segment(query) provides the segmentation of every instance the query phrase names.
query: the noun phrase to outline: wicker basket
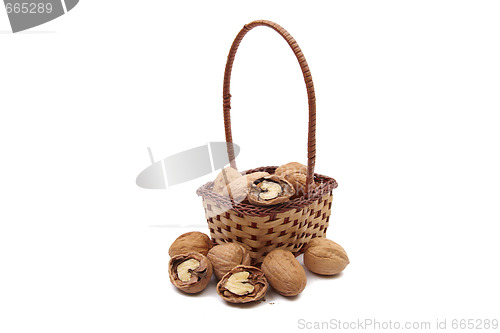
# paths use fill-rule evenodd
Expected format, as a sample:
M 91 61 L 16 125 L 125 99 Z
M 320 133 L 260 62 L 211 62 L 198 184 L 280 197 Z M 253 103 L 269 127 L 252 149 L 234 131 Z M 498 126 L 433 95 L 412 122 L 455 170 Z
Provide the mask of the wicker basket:
M 227 60 L 224 77 L 223 96 L 224 121 L 226 141 L 232 143 L 232 138 L 230 116 L 230 76 L 236 52 L 241 41 L 248 31 L 258 26 L 266 26 L 275 30 L 286 40 L 296 56 L 302 70 L 307 89 L 309 110 L 308 139 L 308 153 L 306 195 L 288 202 L 268 207 L 260 207 L 245 203 L 237 203 L 212 191 L 213 182 L 209 182 L 198 189 L 197 194 L 202 197 L 203 204 L 212 240 L 216 244 L 221 244 L 227 242 L 233 242 L 243 245 L 250 253 L 253 265 L 259 265 L 268 253 L 277 248 L 288 250 L 298 255 L 305 244 L 314 237 L 324 237 L 329 224 L 332 202 L 332 190 L 337 187 L 336 181 L 332 178 L 314 173 L 315 159 L 315 143 L 316 109 L 314 88 L 312 78 L 305 58 L 296 41 L 287 31 L 277 24 L 269 21 L 259 20 L 245 25 L 233 42 Z M 227 149 L 231 166 L 236 169 L 235 157 L 232 144 L 227 144 Z M 277 166 L 269 166 L 245 171 L 244 174 L 259 171 L 274 172 Z M 311 186 L 315 181 L 316 187 Z

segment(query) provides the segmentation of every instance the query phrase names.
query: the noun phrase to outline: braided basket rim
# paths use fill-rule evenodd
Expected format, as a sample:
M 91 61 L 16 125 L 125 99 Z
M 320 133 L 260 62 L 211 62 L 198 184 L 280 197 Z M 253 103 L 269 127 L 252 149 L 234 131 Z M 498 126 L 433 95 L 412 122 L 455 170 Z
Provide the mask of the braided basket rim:
M 228 198 L 213 192 L 213 182 L 208 182 L 197 189 L 196 194 L 206 200 L 210 200 L 221 206 L 234 211 L 242 217 L 247 216 L 270 216 L 289 211 L 293 209 L 300 210 L 306 207 L 315 201 L 330 193 L 333 189 L 337 188 L 338 184 L 333 178 L 315 173 L 314 176 L 314 182 L 320 185 L 313 189 L 308 197 L 301 197 L 279 204 L 265 207 L 257 206 L 247 203 L 239 203 L 235 204 Z M 240 173 L 245 174 L 264 171 L 273 174 L 278 166 L 269 166 L 265 167 L 261 167 L 244 171 Z

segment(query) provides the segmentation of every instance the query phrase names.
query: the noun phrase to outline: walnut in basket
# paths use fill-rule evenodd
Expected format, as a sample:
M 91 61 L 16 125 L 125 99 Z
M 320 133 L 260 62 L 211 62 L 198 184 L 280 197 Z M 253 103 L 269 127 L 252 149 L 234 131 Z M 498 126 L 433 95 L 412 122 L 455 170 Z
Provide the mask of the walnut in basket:
M 295 190 L 295 194 L 289 199 L 293 199 L 301 197 L 305 195 L 305 191 L 307 178 L 307 166 L 304 165 L 297 162 L 292 162 L 283 165 L 279 167 L 275 170 L 275 174 L 283 178 L 291 184 Z M 312 187 L 315 189 L 316 185 L 313 181 Z
M 231 167 L 226 167 L 220 172 L 214 181 L 213 190 L 216 193 L 222 195 L 224 190 L 228 184 L 237 179 L 242 177 L 242 175 L 235 169 Z
M 279 176 L 281 176 L 286 173 L 300 173 L 306 175 L 307 173 L 307 166 L 297 162 L 290 162 L 279 167 L 275 170 L 275 174 Z
M 266 172 L 253 172 L 255 173 L 250 173 L 243 176 L 233 181 L 227 186 L 223 189 L 223 196 L 233 199 L 235 203 L 240 203 L 246 200 L 251 186 L 254 181 L 258 179 L 270 175 Z
M 249 202 L 252 204 L 262 206 L 269 206 L 289 201 L 290 197 L 294 195 L 295 191 L 291 184 L 282 178 L 276 175 L 268 175 L 270 176 L 263 177 L 256 180 L 252 183 L 248 197 Z

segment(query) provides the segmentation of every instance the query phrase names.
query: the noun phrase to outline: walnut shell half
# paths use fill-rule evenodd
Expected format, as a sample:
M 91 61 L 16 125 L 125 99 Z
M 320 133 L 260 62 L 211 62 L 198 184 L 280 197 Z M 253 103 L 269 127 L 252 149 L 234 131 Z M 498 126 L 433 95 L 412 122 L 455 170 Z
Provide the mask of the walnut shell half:
M 270 174 L 266 172 L 255 172 L 247 174 L 241 177 L 236 179 L 223 189 L 223 196 L 228 197 L 233 199 L 235 203 L 239 203 L 245 201 L 247 198 L 251 185 L 255 180 Z
M 188 293 L 198 293 L 205 289 L 209 282 L 210 282 L 213 271 L 211 263 L 204 255 L 194 252 L 177 255 L 171 258 L 169 262 L 169 278 L 173 285 L 182 291 Z
M 242 246 L 238 244 L 232 243 L 225 243 L 214 247 L 209 251 L 207 257 L 211 261 L 215 275 L 220 279 L 232 269 L 238 265 L 250 265 L 251 261 L 250 255 L 246 249 Z
M 222 278 L 217 285 L 217 293 L 226 301 L 232 303 L 246 303 L 260 300 L 264 297 L 267 291 L 267 281 L 263 272 L 258 268 L 252 266 L 238 265 L 222 277 Z
M 294 195 L 295 191 L 292 185 L 284 179 L 275 175 L 272 175 L 263 177 L 256 180 L 252 183 L 248 197 L 249 202 L 254 205 L 265 206 L 273 205 L 289 201 L 290 197 Z

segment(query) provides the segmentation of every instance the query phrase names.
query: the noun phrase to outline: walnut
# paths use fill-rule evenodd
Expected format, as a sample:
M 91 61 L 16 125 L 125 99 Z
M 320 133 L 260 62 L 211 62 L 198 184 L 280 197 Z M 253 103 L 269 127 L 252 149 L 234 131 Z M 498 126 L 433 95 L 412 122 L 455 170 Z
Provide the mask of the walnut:
M 292 253 L 288 251 L 280 249 L 276 249 L 269 253 L 264 259 L 261 268 L 273 289 L 283 296 L 296 296 L 304 290 L 307 280 L 304 269 Z
M 249 202 L 255 205 L 266 206 L 273 205 L 289 201 L 289 199 L 295 192 L 294 188 L 292 187 L 290 183 L 276 175 L 272 175 L 256 179 L 251 186 L 248 198 Z
M 290 199 L 294 199 L 303 196 L 305 193 L 305 188 L 306 184 L 307 176 L 301 173 L 292 172 L 288 172 L 282 175 L 282 177 L 288 181 L 294 188 L 295 189 L 295 193 L 293 197 Z
M 296 193 L 289 199 L 293 199 L 301 197 L 305 195 L 305 189 L 307 177 L 307 166 L 304 165 L 297 162 L 292 162 L 281 166 L 275 170 L 275 174 L 283 178 L 289 182 L 293 187 Z M 316 188 L 316 185 L 313 181 L 312 188 Z
M 342 272 L 349 263 L 350 262 L 345 250 L 340 245 L 329 239 L 317 237 L 308 242 L 305 247 L 304 258 L 304 264 L 310 271 L 322 275 L 334 275 Z
M 275 170 L 275 174 L 279 176 L 283 175 L 283 174 L 292 172 L 295 173 L 300 173 L 306 175 L 307 175 L 307 166 L 297 162 L 290 162 L 279 167 Z
M 173 285 L 182 291 L 188 293 L 198 293 L 205 289 L 211 279 L 212 273 L 213 272 L 211 262 L 203 255 L 192 251 L 191 253 L 176 255 L 171 258 L 169 262 L 169 278 Z
M 251 185 L 255 180 L 270 174 L 266 172 L 255 172 L 253 173 L 247 174 L 233 181 L 227 186 L 223 190 L 223 196 L 225 196 L 233 199 L 236 203 L 240 203 L 246 200 Z
M 169 255 L 172 257 L 179 254 L 184 254 L 190 252 L 196 252 L 201 254 L 206 255 L 212 246 L 212 243 L 210 239 L 206 234 L 199 232 L 188 232 L 178 237 L 171 245 L 169 249 Z
M 246 303 L 259 300 L 263 298 L 267 291 L 267 281 L 263 272 L 258 268 L 252 266 L 238 265 L 224 275 L 217 285 L 217 293 L 225 300 L 232 303 Z
M 220 172 L 214 181 L 213 190 L 216 193 L 222 195 L 224 189 L 228 184 L 242 176 L 236 169 L 230 167 L 226 167 Z
M 293 187 L 295 191 L 295 194 L 289 199 L 293 199 L 301 197 L 305 195 L 305 189 L 306 185 L 307 177 L 305 174 L 294 172 L 285 172 L 281 177 L 288 181 Z M 316 188 L 317 184 L 313 182 L 312 185 L 312 189 Z
M 220 279 L 233 268 L 238 265 L 250 265 L 251 261 L 250 255 L 244 247 L 238 244 L 232 243 L 225 243 L 214 247 L 209 251 L 207 257 L 211 261 L 215 275 Z

